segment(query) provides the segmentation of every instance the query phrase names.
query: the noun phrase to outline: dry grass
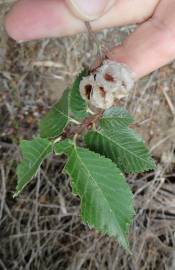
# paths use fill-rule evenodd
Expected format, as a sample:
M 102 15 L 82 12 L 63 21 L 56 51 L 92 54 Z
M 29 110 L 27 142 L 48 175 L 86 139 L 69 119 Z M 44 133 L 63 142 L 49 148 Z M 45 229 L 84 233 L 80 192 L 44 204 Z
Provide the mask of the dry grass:
M 155 270 L 175 270 L 175 264 L 175 170 L 175 120 L 174 111 L 175 103 L 174 64 L 165 67 L 140 81 L 136 86 L 134 91 L 125 104 L 136 118 L 136 127 L 144 137 L 158 162 L 157 171 L 146 174 L 129 175 L 128 180 L 135 195 L 136 218 L 130 232 L 130 240 L 133 256 L 128 255 L 119 247 L 115 240 L 97 235 L 95 231 L 89 229 L 81 223 L 79 215 L 79 199 L 72 196 L 68 178 L 61 173 L 65 160 L 53 158 L 46 162 L 35 179 L 18 199 L 12 199 L 16 181 L 15 169 L 19 154 L 17 144 L 20 138 L 30 138 L 36 133 L 38 120 L 47 109 L 61 94 L 64 88 L 69 85 L 85 63 L 93 63 L 96 55 L 95 45 L 90 44 L 85 34 L 70 38 L 47 40 L 22 44 L 18 44 L 7 38 L 1 27 L 0 45 L 0 174 L 0 269 L 39 269 L 56 270 L 60 269 L 75 270 L 83 269 L 98 270 Z M 109 30 L 98 34 L 98 39 L 110 46 L 122 40 L 130 29 L 123 28 Z M 1 16 L 8 6 L 3 5 Z

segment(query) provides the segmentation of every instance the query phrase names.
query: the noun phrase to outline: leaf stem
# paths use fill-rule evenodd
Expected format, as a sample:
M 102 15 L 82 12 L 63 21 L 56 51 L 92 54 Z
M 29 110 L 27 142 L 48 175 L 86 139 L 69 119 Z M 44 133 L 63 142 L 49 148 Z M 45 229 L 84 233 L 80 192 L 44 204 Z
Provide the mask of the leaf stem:
M 95 115 L 95 114 L 91 109 L 87 108 L 87 112 L 91 114 L 91 115 Z
M 76 139 L 77 141 L 78 134 L 76 133 L 73 138 L 74 143 L 76 146 Z
M 71 120 L 69 121 L 75 124 L 79 125 L 82 124 L 78 121 L 72 118 L 68 119 Z
M 59 137 L 54 140 L 54 144 L 55 144 L 63 139 L 60 137 Z

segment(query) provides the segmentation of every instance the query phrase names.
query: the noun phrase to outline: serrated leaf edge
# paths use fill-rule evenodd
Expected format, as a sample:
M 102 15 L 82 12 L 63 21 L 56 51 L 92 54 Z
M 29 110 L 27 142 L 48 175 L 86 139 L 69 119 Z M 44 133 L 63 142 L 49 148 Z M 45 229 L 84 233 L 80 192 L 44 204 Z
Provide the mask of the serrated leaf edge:
M 96 228 L 95 224 L 89 224 L 88 221 L 84 220 L 83 216 L 82 215 L 82 211 L 81 212 L 81 218 L 84 223 L 91 229 L 93 228 L 94 229 L 99 233 L 103 233 L 108 236 L 117 238 L 117 239 L 122 246 L 131 254 L 131 251 L 130 251 L 128 242 L 125 235 L 124 234 L 120 228 L 120 226 L 118 222 L 115 218 L 116 222 L 117 225 L 118 223 L 118 228 L 120 231 L 121 236 L 122 234 L 122 242 L 121 239 L 115 234 L 109 234 L 108 232 L 101 230 L 101 231 L 97 229 Z M 73 142 L 72 145 L 75 148 L 71 151 L 75 151 L 80 162 L 84 168 L 87 172 L 89 176 L 93 181 L 103 195 L 108 205 L 110 205 L 109 204 L 103 192 L 93 179 L 93 178 L 90 173 L 87 169 L 85 165 L 81 160 L 76 150 L 77 148 L 75 144 Z M 117 168 L 116 164 L 110 159 L 104 156 L 89 150 L 90 149 L 85 148 L 88 152 L 92 152 L 96 154 L 100 158 L 107 160 Z M 72 182 L 73 180 L 73 179 L 69 172 L 66 170 L 66 166 L 68 162 L 69 161 L 67 161 L 64 167 L 63 171 L 68 175 L 71 180 Z M 80 206 L 82 210 L 82 196 L 78 193 L 74 193 L 74 195 L 78 196 L 80 199 Z M 66 154 L 69 160 L 69 158 L 68 154 L 64 153 L 64 151 L 63 151 L 59 153 L 59 154 L 55 152 L 57 155 Z M 135 214 L 134 208 L 133 211 L 130 215 L 130 218 L 133 218 Z M 130 194 L 132 199 L 134 197 L 130 189 L 130 187 L 128 190 Z M 128 230 L 130 225 L 128 222 L 127 224 Z M 125 178 L 124 174 L 121 171 L 121 173 L 124 177 Z M 113 212 L 111 208 L 109 207 L 110 211 Z M 66 148 L 71 148 L 71 145 L 68 147 Z M 70 155 L 71 157 L 71 154 Z M 128 186 L 129 188 L 129 185 Z M 115 217 L 115 214 L 114 216 Z
M 151 158 L 151 157 L 150 155 L 149 159 L 152 163 L 152 167 L 150 167 L 150 166 L 142 170 L 128 170 L 124 172 L 130 173 L 134 173 L 147 172 L 155 169 L 156 167 L 155 161 Z M 95 133 L 97 133 L 103 137 L 103 136 L 107 139 L 111 141 L 116 145 L 118 144 L 116 142 L 112 140 L 112 138 L 106 135 L 104 130 L 102 129 L 101 130 L 97 130 L 91 131 L 85 135 L 85 139 L 87 135 L 92 132 Z M 120 145 L 117 147 L 123 148 L 124 150 L 137 158 L 138 158 L 138 156 L 137 156 L 134 154 L 132 154 L 134 153 L 129 151 L 125 148 L 124 148 Z M 146 163 L 144 159 L 139 157 L 140 161 L 141 160 L 145 162 Z M 148 151 L 146 147 L 145 146 L 144 144 L 145 149 Z M 147 164 L 149 165 L 148 161 Z M 103 132 L 104 131 L 104 134 Z
M 17 197 L 28 184 L 30 182 L 26 182 L 23 186 L 21 190 L 18 190 L 19 187 L 18 180 L 17 181 L 16 192 L 14 193 L 13 198 Z M 53 151 L 53 145 L 50 141 L 48 145 L 46 148 L 45 148 L 38 158 L 38 159 L 42 159 L 40 158 L 44 155 L 45 151 L 47 154 L 47 150 L 51 147 L 49 146 L 52 146 L 52 153 Z M 20 148 L 21 154 L 23 150 L 22 149 L 22 144 L 25 142 L 30 142 L 27 140 L 22 140 L 20 143 Z M 18 164 L 17 169 L 17 177 L 18 175 L 19 167 L 21 166 L 22 162 L 22 161 Z M 36 175 L 39 169 L 43 161 L 41 161 L 39 167 L 38 165 L 38 170 L 37 169 Z M 32 167 L 35 167 L 37 163 L 37 161 L 36 161 Z M 30 180 L 31 181 L 35 176 L 35 175 L 33 175 Z M 26 172 L 25 176 L 29 173 L 27 172 Z M 23 157 L 25 155 L 22 155 L 22 159 Z M 38 139 L 36 138 L 38 137 L 34 138 L 34 139 Z

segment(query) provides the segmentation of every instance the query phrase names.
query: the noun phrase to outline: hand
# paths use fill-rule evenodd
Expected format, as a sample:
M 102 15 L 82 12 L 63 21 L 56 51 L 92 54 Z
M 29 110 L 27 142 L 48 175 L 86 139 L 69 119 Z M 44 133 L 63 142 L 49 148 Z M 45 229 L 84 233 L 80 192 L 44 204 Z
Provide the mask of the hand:
M 134 23 L 139 23 L 140 25 L 135 32 L 130 35 L 124 42 L 122 46 L 117 46 L 107 55 L 113 60 L 125 63 L 133 70 L 138 78 L 143 76 L 173 60 L 175 56 L 175 1 L 171 0 L 82 0 L 19 0 L 13 7 L 7 16 L 5 22 L 5 26 L 9 35 L 16 40 L 24 40 L 38 39 L 47 37 L 71 35 L 86 30 L 83 20 L 92 20 L 91 25 L 94 30 L 99 30 L 107 27 L 124 25 Z

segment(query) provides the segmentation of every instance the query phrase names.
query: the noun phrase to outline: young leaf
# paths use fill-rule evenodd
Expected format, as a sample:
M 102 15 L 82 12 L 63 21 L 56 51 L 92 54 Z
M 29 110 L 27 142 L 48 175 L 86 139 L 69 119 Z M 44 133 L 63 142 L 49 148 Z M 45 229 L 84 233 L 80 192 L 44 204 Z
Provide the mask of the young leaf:
M 85 141 L 88 147 L 88 148 L 109 158 L 112 159 L 123 172 L 142 172 L 154 169 L 155 168 L 155 164 L 150 155 L 149 152 L 145 146 L 143 141 L 134 131 L 129 128 L 120 126 L 116 126 L 114 129 L 114 123 L 113 123 L 101 122 L 102 129 L 97 131 L 92 131 L 88 133 L 85 137 Z
M 87 104 L 82 98 L 80 94 L 79 87 L 81 81 L 84 76 L 87 76 L 88 72 L 87 70 L 83 70 L 85 71 L 81 72 L 79 76 L 75 80 L 71 90 L 70 97 L 70 107 L 72 115 L 72 117 L 76 119 L 77 120 L 81 120 L 88 116 L 87 109 Z
M 16 197 L 31 180 L 36 174 L 38 169 L 43 161 L 48 155 L 52 153 L 52 145 L 47 139 L 37 138 L 36 138 L 31 141 L 24 141 L 26 140 L 21 141 L 20 146 L 23 158 L 22 162 L 18 165 L 17 170 L 17 174 L 18 180 L 16 190 L 14 197 Z
M 69 96 L 70 92 L 69 90 L 65 90 L 63 95 L 62 97 L 57 104 L 54 105 L 54 106 L 48 113 L 41 121 L 39 126 L 40 132 L 40 136 L 43 138 L 50 138 L 58 136 L 62 133 L 64 129 L 67 125 L 69 121 Z
M 128 185 L 125 180 L 124 176 L 111 160 L 97 154 L 86 149 L 75 146 L 73 142 L 67 140 L 55 145 L 55 150 L 56 154 L 60 154 L 65 153 L 68 157 L 68 161 L 65 167 L 65 171 L 72 177 L 72 183 L 73 193 L 77 195 L 81 198 L 81 214 L 83 221 L 91 227 L 95 228 L 99 231 L 110 236 L 118 237 L 117 238 L 124 248 L 128 249 L 128 244 L 127 237 L 129 226 L 132 222 L 134 213 L 133 204 L 133 197 Z
M 120 107 L 111 107 L 111 108 L 105 111 L 101 120 L 101 124 L 105 125 L 105 123 L 110 123 L 115 129 L 118 126 L 122 126 L 126 127 L 134 122 L 134 119 L 132 117 L 124 108 Z

